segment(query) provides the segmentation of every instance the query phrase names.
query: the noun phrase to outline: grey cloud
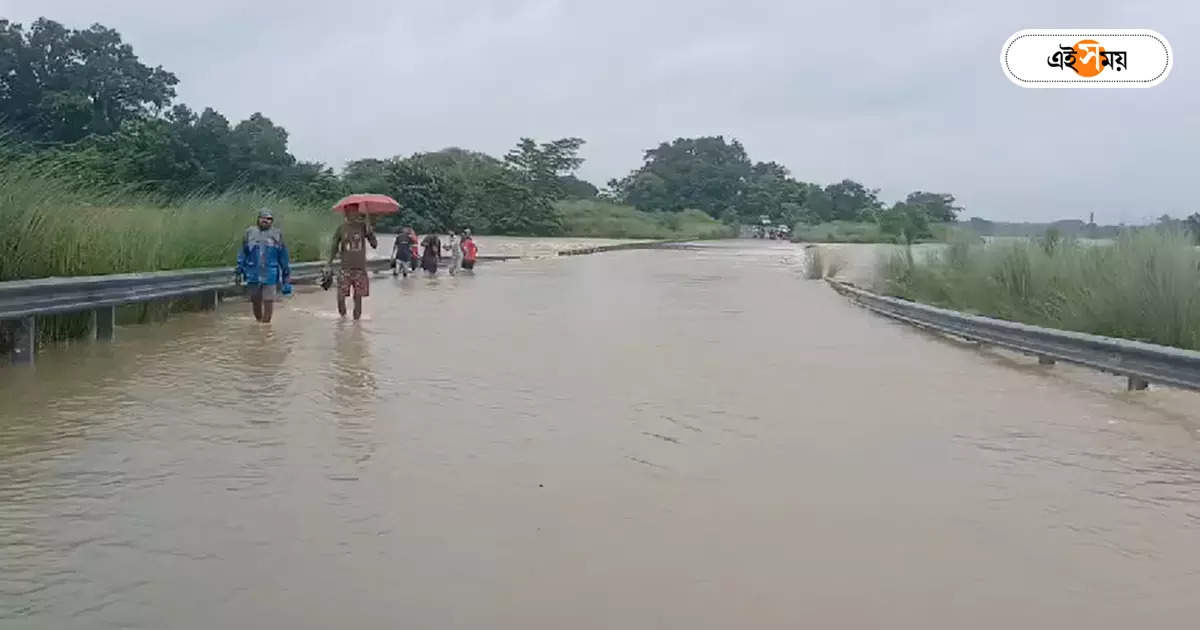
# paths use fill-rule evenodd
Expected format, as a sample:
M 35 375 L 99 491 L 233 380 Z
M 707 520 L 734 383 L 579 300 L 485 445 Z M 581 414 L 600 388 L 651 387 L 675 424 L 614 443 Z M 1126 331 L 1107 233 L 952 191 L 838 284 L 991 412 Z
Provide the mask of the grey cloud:
M 235 119 L 260 110 L 290 130 L 295 154 L 339 166 L 355 157 L 403 154 L 455 145 L 501 154 L 523 134 L 544 139 L 574 134 L 586 138 L 584 176 L 600 184 L 639 165 L 644 150 L 680 135 L 721 134 L 741 139 L 753 158 L 785 163 L 798 178 L 825 183 L 849 176 L 881 190 L 888 200 L 919 188 L 954 192 L 973 215 L 1021 219 L 1079 218 L 1094 210 L 1100 220 L 1117 221 L 1194 211 L 1186 160 L 1196 139 L 1197 81 L 1189 45 L 1200 33 L 1200 7 L 1184 2 L 857 3 L 770 1 L 575 2 L 547 0 L 435 3 L 367 1 L 313 4 L 302 10 L 279 0 L 245 3 L 222 0 L 174 5 L 140 0 L 100 5 L 80 0 L 0 2 L 4 14 L 25 23 L 42 14 L 75 26 L 98 21 L 120 30 L 145 60 L 173 70 L 181 77 L 180 99 L 195 107 L 214 106 Z M 1155 28 L 1170 38 L 1179 61 L 1166 83 L 1149 90 L 1026 90 L 1007 83 L 999 68 L 999 48 L 1011 33 L 1025 27 L 1097 26 Z

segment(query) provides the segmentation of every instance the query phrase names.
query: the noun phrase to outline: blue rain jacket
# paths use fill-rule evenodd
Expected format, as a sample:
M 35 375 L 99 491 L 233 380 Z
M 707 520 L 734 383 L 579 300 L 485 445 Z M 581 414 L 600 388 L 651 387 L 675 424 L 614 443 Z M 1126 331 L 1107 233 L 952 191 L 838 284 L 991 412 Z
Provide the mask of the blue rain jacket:
M 262 231 L 257 225 L 249 227 L 244 236 L 243 243 L 238 255 L 237 265 L 247 284 L 279 285 L 284 283 L 290 275 L 289 255 L 280 230 L 274 227 Z

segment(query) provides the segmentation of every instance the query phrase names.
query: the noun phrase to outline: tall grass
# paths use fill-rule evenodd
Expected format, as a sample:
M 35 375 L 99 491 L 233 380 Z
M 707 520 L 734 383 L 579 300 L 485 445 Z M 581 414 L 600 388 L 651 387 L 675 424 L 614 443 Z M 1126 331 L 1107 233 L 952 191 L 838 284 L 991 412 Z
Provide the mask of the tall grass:
M 794 228 L 791 239 L 793 242 L 870 244 L 881 243 L 894 244 L 900 242 L 901 236 L 884 233 L 877 222 L 871 221 L 849 221 L 837 220 L 815 224 L 799 224 Z M 949 223 L 934 223 L 930 225 L 931 237 L 919 240 L 916 242 L 940 242 L 949 240 L 955 233 L 966 230 Z
M 580 237 L 624 238 L 645 239 L 699 239 L 726 238 L 736 236 L 736 229 L 721 223 L 700 210 L 687 210 L 680 212 L 644 212 L 629 206 L 594 200 L 560 201 L 555 205 L 563 218 L 566 235 Z
M 816 246 L 810 246 L 805 249 L 805 261 L 804 274 L 806 279 L 815 280 L 819 280 L 825 277 L 825 258 L 822 249 Z
M 234 264 L 242 232 L 255 221 L 254 209 L 265 206 L 273 208 L 294 260 L 315 260 L 337 223 L 332 212 L 302 209 L 285 199 L 258 193 L 240 192 L 194 197 L 173 203 L 157 203 L 149 197 L 91 188 L 49 164 L 30 161 L 0 163 L 0 280 L 161 270 Z
M 842 253 L 814 245 L 810 245 L 805 248 L 804 256 L 805 256 L 804 274 L 807 279 L 818 280 L 825 278 L 835 278 L 847 265 L 848 261 Z
M 0 281 L 57 276 L 90 275 L 219 266 L 234 266 L 242 232 L 255 221 L 255 210 L 266 205 L 275 212 L 277 225 L 283 230 L 293 261 L 316 260 L 324 250 L 338 221 L 333 212 L 301 208 L 285 199 L 248 191 L 194 197 L 166 204 L 150 196 L 96 186 L 64 162 L 11 158 L 0 161 Z M 87 331 L 87 318 L 79 315 L 42 318 L 39 322 L 42 340 L 65 339 Z M 143 305 L 120 309 L 122 321 L 143 321 L 187 302 L 174 305 Z M 0 334 L 0 349 L 7 345 Z
M 1049 238 L 977 244 L 960 239 L 918 261 L 909 249 L 885 259 L 877 275 L 877 290 L 891 295 L 970 312 L 1027 323 L 1200 350 L 1200 255 L 1189 234 L 1179 231 L 1144 229 L 1124 233 L 1111 245 L 1085 244 L 1071 239 Z

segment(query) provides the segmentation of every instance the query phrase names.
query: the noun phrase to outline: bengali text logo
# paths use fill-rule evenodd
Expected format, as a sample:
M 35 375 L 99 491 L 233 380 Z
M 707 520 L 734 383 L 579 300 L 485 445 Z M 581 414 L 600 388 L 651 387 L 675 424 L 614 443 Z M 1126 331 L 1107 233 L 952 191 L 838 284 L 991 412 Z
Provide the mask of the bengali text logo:
M 1014 34 L 1004 45 L 1001 56 L 1003 70 L 1009 79 L 1022 87 L 1045 88 L 1114 88 L 1151 87 L 1163 81 L 1169 73 L 1173 62 L 1171 48 L 1165 37 L 1154 31 L 1142 29 L 1027 29 Z

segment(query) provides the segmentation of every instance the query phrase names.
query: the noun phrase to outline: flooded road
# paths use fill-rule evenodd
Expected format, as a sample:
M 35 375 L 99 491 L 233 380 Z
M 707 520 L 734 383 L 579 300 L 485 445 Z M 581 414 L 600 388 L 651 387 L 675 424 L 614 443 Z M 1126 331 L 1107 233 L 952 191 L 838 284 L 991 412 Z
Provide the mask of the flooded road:
M 330 293 L 305 291 L 284 304 L 269 329 L 255 323 L 241 302 L 147 326 L 122 328 L 115 343 L 48 350 L 33 369 L 3 369 L 0 386 L 0 628 L 355 628 L 1014 628 L 1194 628 L 1200 609 L 1200 415 L 1194 394 L 1156 390 L 1128 395 L 1114 379 L 1056 366 L 1054 370 L 949 343 L 853 307 L 821 283 L 802 280 L 800 248 L 760 240 L 480 265 L 475 276 L 373 280 L 365 322 L 338 322 Z

